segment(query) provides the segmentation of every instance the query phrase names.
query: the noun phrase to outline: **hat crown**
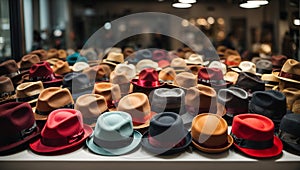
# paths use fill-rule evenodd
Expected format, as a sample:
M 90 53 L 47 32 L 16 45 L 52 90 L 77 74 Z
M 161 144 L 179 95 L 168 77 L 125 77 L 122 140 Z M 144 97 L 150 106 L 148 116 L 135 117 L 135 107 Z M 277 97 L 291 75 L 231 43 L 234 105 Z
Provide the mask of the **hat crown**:
M 164 69 L 159 72 L 159 79 L 165 81 L 173 81 L 176 76 L 176 73 L 174 69 L 170 67 L 168 67 Z
M 156 69 L 158 68 L 158 63 L 153 61 L 149 59 L 142 59 L 144 60 L 140 60 L 136 65 L 136 70 L 138 73 L 147 68 L 151 68 Z
M 113 52 L 109 52 L 108 57 L 107 55 L 107 60 L 113 61 L 121 63 L 125 62 L 124 61 L 124 55 L 121 53 Z
M 139 76 L 139 80 L 152 81 L 158 81 L 158 72 L 155 70 L 151 68 L 145 68 L 147 69 L 143 69 L 140 73 Z
M 2 76 L 1 78 L 0 76 L 0 93 L 9 92 L 11 92 L 15 90 L 12 82 L 10 78 Z
M 146 49 L 143 49 L 138 51 L 137 50 L 136 54 L 135 54 L 137 59 L 139 60 L 148 59 L 152 58 L 152 54 L 150 50 Z
M 281 71 L 283 71 L 287 73 L 293 74 L 300 75 L 300 62 L 297 61 L 293 59 L 288 59 L 283 66 Z
M 272 61 L 272 65 L 276 67 L 282 67 L 286 61 L 287 59 L 287 57 L 283 55 L 274 55 L 276 56 L 272 56 L 271 61 Z
M 177 57 L 178 58 L 174 58 L 171 62 L 170 66 L 174 68 L 183 68 L 187 67 L 187 65 L 184 59 Z
M 71 72 L 71 68 L 70 70 L 69 65 L 67 62 L 60 60 L 59 60 L 54 64 L 53 69 L 54 73 L 58 74 L 62 74 L 60 75 L 65 74 Z
M 296 100 L 300 99 L 300 90 L 295 88 L 286 88 L 282 90 L 282 92 L 286 97 L 287 108 L 288 110 L 292 110 L 293 104 L 294 104 Z
M 49 76 L 53 74 L 53 72 L 51 68 L 49 63 L 45 61 L 43 61 L 38 63 L 37 63 L 32 66 L 29 71 L 29 76 L 32 77 L 45 77 Z
M 132 64 L 126 64 L 123 63 L 119 64 L 116 66 L 114 71 L 117 73 L 124 73 L 129 80 L 130 80 L 135 77 L 136 73 L 136 70 L 134 65 Z
M 268 60 L 261 60 L 257 62 L 256 65 L 257 68 L 268 69 L 270 69 L 271 71 L 272 67 L 272 62 Z
M 87 118 L 96 118 L 101 114 L 108 109 L 106 100 L 105 100 L 104 96 L 102 96 L 98 94 L 86 94 L 81 96 L 76 100 L 75 109 L 81 111 L 82 114 L 84 119 Z
M 283 131 L 284 131 L 291 134 L 299 137 L 300 135 L 300 130 L 299 132 L 300 124 L 300 114 L 286 114 L 282 119 L 280 123 L 280 130 Z
M 130 83 L 130 81 L 126 75 L 125 76 L 125 72 L 123 72 L 119 73 L 114 71 L 112 72 L 111 73 L 110 78 L 110 82 L 114 84 L 125 84 Z
M 249 72 L 255 74 L 256 72 L 256 65 L 253 63 L 249 61 L 243 61 L 239 64 L 239 68 L 243 71 L 246 72 Z
M 48 58 L 47 55 L 47 51 L 43 49 L 39 49 L 39 50 L 32 51 L 31 54 L 35 54 L 38 55 L 38 56 L 40 59 L 42 61 L 46 60 Z
M 0 64 L 0 75 L 3 75 L 13 73 L 18 72 L 19 69 L 17 63 L 16 64 L 15 60 L 10 59 L 10 60 L 5 61 L 1 63 Z
M 16 90 L 16 94 L 18 98 L 28 97 L 31 96 L 35 95 L 40 94 L 43 89 L 44 89 L 43 85 L 41 81 L 36 81 L 38 82 L 26 82 L 21 84 L 17 86 Z
M 218 68 L 208 68 L 202 67 L 204 68 L 200 68 L 198 74 L 198 78 L 206 80 L 223 80 L 223 75 L 222 71 Z
M 90 66 L 85 62 L 76 62 L 73 66 L 72 70 L 76 72 L 78 72 L 82 71 Z
M 65 50 L 61 49 L 59 49 L 58 52 L 58 58 L 62 59 L 66 59 L 67 55 L 67 52 Z
M 30 68 L 32 65 L 40 62 L 40 58 L 35 54 L 28 54 L 24 56 L 23 56 L 20 63 L 20 67 L 23 68 Z
M 265 87 L 264 83 L 259 77 L 254 74 L 246 72 L 241 72 L 237 79 L 236 86 L 237 86 L 246 90 L 247 91 L 249 90 L 253 92 L 256 91 L 264 91 Z
M 163 60 L 167 59 L 168 61 L 168 57 L 166 51 L 158 49 L 156 50 L 154 50 L 153 53 L 153 60 L 157 61 L 162 60 Z
M 197 76 L 191 73 L 187 72 L 182 72 L 178 74 L 177 74 L 174 81 L 174 84 L 179 86 L 185 88 L 193 87 L 197 85 Z
M 218 93 L 218 100 L 225 103 L 229 104 L 229 102 L 233 102 L 234 103 L 238 101 L 238 100 L 242 100 L 247 101 L 248 99 L 248 94 L 244 89 L 236 87 L 231 87 L 227 89 L 220 89 Z

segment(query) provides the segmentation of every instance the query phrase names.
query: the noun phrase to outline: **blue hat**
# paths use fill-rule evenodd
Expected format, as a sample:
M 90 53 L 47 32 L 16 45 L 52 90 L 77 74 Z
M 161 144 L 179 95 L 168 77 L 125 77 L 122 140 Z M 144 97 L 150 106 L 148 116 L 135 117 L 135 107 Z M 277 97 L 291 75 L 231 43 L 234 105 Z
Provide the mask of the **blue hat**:
M 67 57 L 66 59 L 68 63 L 68 64 L 72 66 L 73 65 L 77 62 L 84 62 L 88 63 L 88 61 L 86 57 L 82 56 L 77 52 L 76 52 L 72 54 Z

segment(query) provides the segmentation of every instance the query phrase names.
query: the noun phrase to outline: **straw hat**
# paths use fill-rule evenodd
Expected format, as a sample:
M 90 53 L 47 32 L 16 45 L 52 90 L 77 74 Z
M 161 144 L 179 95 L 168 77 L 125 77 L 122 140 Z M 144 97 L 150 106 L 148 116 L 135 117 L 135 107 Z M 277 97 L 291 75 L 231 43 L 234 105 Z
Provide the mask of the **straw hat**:
M 110 52 L 105 60 L 104 58 L 102 63 L 108 64 L 113 66 L 117 66 L 116 65 L 124 62 L 124 55 L 121 53 L 114 52 Z
M 300 62 L 293 59 L 288 59 L 284 64 L 281 70 L 279 71 L 274 71 L 273 74 L 276 77 L 282 80 L 283 80 L 295 83 L 300 83 Z
M 25 82 L 17 86 L 16 91 L 16 101 L 18 102 L 22 102 L 35 103 L 37 100 L 39 95 L 44 89 L 43 85 L 41 81 L 36 81 L 38 82 Z

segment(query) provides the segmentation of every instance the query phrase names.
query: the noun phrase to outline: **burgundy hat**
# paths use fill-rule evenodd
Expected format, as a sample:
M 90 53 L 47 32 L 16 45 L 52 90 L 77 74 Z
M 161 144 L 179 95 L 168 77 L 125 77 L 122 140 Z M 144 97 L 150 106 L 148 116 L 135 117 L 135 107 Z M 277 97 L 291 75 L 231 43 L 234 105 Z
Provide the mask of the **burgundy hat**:
M 33 113 L 31 107 L 28 103 L 24 102 L 25 103 L 17 102 L 11 102 L 4 104 L 0 105 L 0 122 L 1 126 L 0 131 L 0 153 L 8 151 L 18 147 L 24 144 L 35 137 L 39 134 L 39 130 L 36 124 Z
M 149 89 L 156 88 L 162 86 L 162 84 L 159 80 L 158 76 L 158 72 L 154 69 L 150 68 L 147 68 L 143 70 L 139 73 L 139 79 L 134 79 L 130 82 L 135 86 L 136 86 L 144 88 L 151 88 Z
M 169 60 L 169 58 L 166 51 L 165 50 L 157 49 L 158 50 L 154 50 L 152 54 L 152 58 L 153 60 L 159 62 L 157 61 L 164 60 Z
M 35 152 L 41 154 L 62 154 L 71 152 L 75 150 L 79 149 L 79 147 L 83 146 L 84 142 L 92 133 L 92 128 L 85 124 L 83 124 L 83 120 L 81 112 L 77 110 L 71 109 L 59 109 L 50 113 L 47 121 L 44 127 L 41 132 L 41 137 L 37 140 L 31 143 L 30 144 L 30 148 Z
M 245 154 L 252 157 L 259 158 L 268 158 L 277 156 L 282 153 L 283 145 L 279 138 L 274 135 L 274 125 L 272 121 L 268 118 L 264 116 L 256 114 L 242 114 L 234 117 L 232 127 L 231 135 L 234 140 L 234 146 L 239 150 Z
M 283 55 L 274 55 L 274 57 L 273 55 L 271 59 L 273 67 L 274 68 L 279 68 L 279 69 L 283 66 L 287 59 L 287 57 Z
M 225 88 L 233 83 L 229 82 L 228 82 L 224 80 L 222 70 L 218 68 L 209 68 L 203 67 L 199 69 L 198 74 L 198 83 L 206 85 L 211 86 L 218 89 L 223 87 Z

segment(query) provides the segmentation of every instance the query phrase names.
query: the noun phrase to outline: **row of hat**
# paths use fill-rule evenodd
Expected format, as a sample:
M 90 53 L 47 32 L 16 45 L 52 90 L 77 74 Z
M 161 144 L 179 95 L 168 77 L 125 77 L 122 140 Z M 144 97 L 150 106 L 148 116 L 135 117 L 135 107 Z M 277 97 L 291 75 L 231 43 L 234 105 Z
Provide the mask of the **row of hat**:
M 282 92 L 274 91 L 263 91 L 266 85 L 255 73 L 253 64 L 245 62 L 240 62 L 237 67 L 231 69 L 238 75 L 236 81 L 227 81 L 223 79 L 224 71 L 222 73 L 222 62 L 212 62 L 206 67 L 198 63 L 188 66 L 185 59 L 177 58 L 172 59 L 170 67 L 160 68 L 156 66 L 156 62 L 143 59 L 138 62 L 143 63 L 145 63 L 137 73 L 139 63 L 135 66 L 115 60 L 122 57 L 121 53 L 110 53 L 100 65 L 93 63 L 85 64 L 84 69 L 73 70 L 75 66 L 82 62 L 74 62 L 73 68 L 64 66 L 70 63 L 58 59 L 51 68 L 48 62 L 39 62 L 32 65 L 29 70 L 22 73 L 18 70 L 12 77 L 22 75 L 21 84 L 16 87 L 16 93 L 9 78 L 1 77 L 4 87 L 8 89 L 0 96 L 5 98 L 2 103 L 9 103 L 15 100 L 32 104 L 36 120 L 47 120 L 46 125 L 40 128 L 45 129 L 49 120 L 48 114 L 60 108 L 72 108 L 76 99 L 75 109 L 81 113 L 86 124 L 96 124 L 96 128 L 101 115 L 107 111 L 119 110 L 127 112 L 131 117 L 134 129 L 149 128 L 149 134 L 151 127 L 151 118 L 161 112 L 174 112 L 181 117 L 184 125 L 191 122 L 197 113 L 213 112 L 224 116 L 230 125 L 233 116 L 243 113 L 253 112 L 269 117 L 275 124 L 275 129 L 278 129 L 279 124 L 286 111 L 286 103 L 290 111 L 297 112 L 299 91 L 297 89 L 283 88 Z M 288 60 L 283 66 L 279 73 L 273 72 L 272 76 L 280 80 L 292 83 L 297 83 L 297 76 L 290 75 L 296 75 L 298 62 L 294 60 Z M 169 141 L 166 145 L 159 143 L 169 138 L 163 137 L 159 140 L 149 137 L 150 146 L 170 145 Z M 60 75 L 55 74 L 55 68 L 68 68 L 74 72 L 65 72 Z M 50 145 L 62 145 L 57 136 L 46 142 Z M 106 146 L 115 139 L 105 140 L 99 143 L 108 148 L 119 146 L 115 142 L 114 146 Z M 296 142 L 285 136 L 298 135 L 285 129 L 289 134 L 281 132 L 290 143 Z M 31 134 L 34 125 L 19 132 L 26 135 Z M 172 118 L 162 118 L 163 122 L 167 121 L 173 125 Z M 84 58 L 77 53 L 67 57 L 78 58 Z M 82 134 L 71 135 L 76 142 Z M 10 137 L 6 134 L 8 141 L 14 141 L 16 136 Z M 52 86 L 61 86 L 62 84 L 70 90 Z M 218 63 L 217 67 L 210 67 L 213 63 Z M 164 147 L 160 147 L 157 151 L 162 152 Z M 235 87 L 225 89 L 235 83 Z M 249 96 L 252 99 L 248 108 Z M 236 141 L 241 141 L 239 134 L 239 138 L 235 137 Z M 125 142 L 119 138 L 115 141 Z M 250 69 L 245 70 L 245 64 Z M 64 120 L 61 117 L 54 120 Z M 261 147 L 266 146 L 262 141 Z M 200 59 L 200 55 L 193 55 Z M 7 63 L 14 63 L 13 59 Z M 160 130 L 157 126 L 154 130 Z M 149 105 L 148 97 L 151 101 Z M 207 148 L 216 148 L 212 146 Z

